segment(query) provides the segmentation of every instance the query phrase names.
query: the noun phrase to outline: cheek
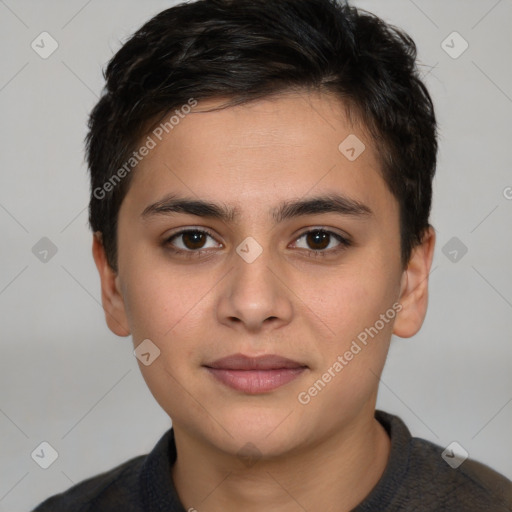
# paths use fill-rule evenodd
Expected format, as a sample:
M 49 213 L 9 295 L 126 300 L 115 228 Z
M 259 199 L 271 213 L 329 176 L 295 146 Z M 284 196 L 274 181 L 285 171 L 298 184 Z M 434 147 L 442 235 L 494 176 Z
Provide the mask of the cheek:
M 179 269 L 172 270 L 167 266 L 150 262 L 125 267 L 127 282 L 125 300 L 128 315 L 134 338 L 146 337 L 165 338 L 172 335 L 173 330 L 180 324 L 189 322 L 194 316 L 196 309 L 201 309 L 201 299 L 212 286 L 208 277 L 204 275 L 200 278 L 192 272 Z
M 322 309 L 322 322 L 329 326 L 330 334 L 329 338 L 317 334 L 315 342 L 317 354 L 321 354 L 310 378 L 302 390 L 304 399 L 310 400 L 307 411 L 335 417 L 341 409 L 348 414 L 362 404 L 372 400 L 377 387 L 377 383 L 386 359 L 396 310 L 394 293 L 390 293 L 390 282 L 381 275 L 380 281 L 370 274 L 366 273 L 364 278 L 356 274 L 342 278 L 337 282 L 331 281 L 328 291 L 316 302 Z
M 321 319 L 316 325 L 325 324 L 329 326 L 329 337 L 316 336 L 316 352 L 321 355 L 310 384 L 317 382 L 323 399 L 316 401 L 331 404 L 333 408 L 344 406 L 347 410 L 357 403 L 362 403 L 373 394 L 387 356 L 394 320 L 400 307 L 397 303 L 399 287 L 399 266 L 395 269 L 386 264 L 386 254 L 375 254 L 370 258 L 360 258 L 358 263 L 340 269 L 316 288 L 313 294 L 317 299 L 312 307 Z M 324 390 L 322 385 L 327 382 Z
M 398 295 L 399 281 L 393 277 L 391 272 L 386 272 L 381 268 L 372 272 L 370 266 L 356 268 L 352 267 L 334 272 L 327 278 L 320 280 L 313 280 L 312 285 L 303 291 L 307 304 L 329 328 L 331 336 L 347 340 L 373 324 L 392 306 Z
M 169 272 L 169 270 L 150 265 L 145 268 L 138 266 L 137 272 L 130 273 L 134 278 L 128 284 L 126 302 L 135 347 L 147 338 L 159 349 L 159 356 L 148 366 L 138 362 L 141 373 L 155 399 L 165 411 L 179 419 L 183 409 L 187 410 L 185 416 L 192 415 L 200 416 L 205 413 L 198 404 L 187 398 L 189 393 L 193 396 L 201 396 L 191 379 L 191 371 L 202 362 L 203 353 L 200 348 L 205 345 L 205 332 L 209 332 L 205 327 L 212 306 L 207 292 L 214 286 L 205 278 L 195 277 L 180 271 Z

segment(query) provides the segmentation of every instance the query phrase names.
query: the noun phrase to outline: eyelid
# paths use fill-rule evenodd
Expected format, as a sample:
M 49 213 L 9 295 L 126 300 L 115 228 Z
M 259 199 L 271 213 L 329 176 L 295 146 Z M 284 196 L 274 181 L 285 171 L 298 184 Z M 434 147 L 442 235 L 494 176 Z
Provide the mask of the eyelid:
M 296 240 L 302 236 L 311 232 L 318 231 L 322 231 L 332 235 L 335 235 L 347 241 L 348 242 L 352 242 L 352 237 L 347 233 L 338 229 L 333 228 L 320 225 L 309 226 L 301 229 L 297 235 L 294 235 L 294 240 Z
M 334 254 L 339 251 L 353 245 L 352 238 L 348 234 L 344 233 L 342 234 L 329 228 L 320 226 L 312 226 L 314 227 L 309 227 L 304 231 L 294 237 L 294 242 L 295 244 L 298 240 L 312 232 L 319 231 L 326 233 L 337 240 L 338 244 L 336 247 L 328 249 L 307 249 L 301 248 L 301 250 L 318 255 L 325 254 L 325 255 Z
M 220 242 L 218 242 L 216 236 L 207 228 L 197 226 L 188 226 L 185 228 L 178 228 L 178 230 L 170 234 L 165 236 L 164 241 L 164 245 L 170 244 L 173 239 L 178 237 L 189 232 L 197 232 L 205 234 L 216 241 L 220 246 L 224 245 Z M 187 249 L 183 249 L 174 247 L 173 249 L 177 252 L 198 253 L 202 251 L 206 251 L 209 249 L 199 249 L 195 250 Z

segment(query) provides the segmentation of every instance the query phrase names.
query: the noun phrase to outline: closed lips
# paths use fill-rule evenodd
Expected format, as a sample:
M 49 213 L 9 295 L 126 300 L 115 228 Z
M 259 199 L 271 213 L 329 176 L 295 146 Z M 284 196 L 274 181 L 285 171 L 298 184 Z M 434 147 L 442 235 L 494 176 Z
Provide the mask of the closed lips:
M 284 357 L 273 355 L 268 355 L 256 357 L 251 357 L 240 354 L 235 354 L 204 365 L 208 368 L 230 370 L 275 370 L 282 369 L 305 368 L 308 366 Z

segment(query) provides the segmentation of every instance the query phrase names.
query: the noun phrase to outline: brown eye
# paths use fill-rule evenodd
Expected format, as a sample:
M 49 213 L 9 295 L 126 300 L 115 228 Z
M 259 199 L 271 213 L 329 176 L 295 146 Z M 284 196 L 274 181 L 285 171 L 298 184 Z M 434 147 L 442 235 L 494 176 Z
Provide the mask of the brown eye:
M 350 246 L 352 241 L 334 232 L 323 229 L 315 229 L 304 233 L 296 239 L 296 246 L 311 253 L 320 255 L 332 253 Z M 305 242 L 301 242 L 302 239 Z
M 210 242 L 208 238 L 215 242 L 212 236 L 207 231 L 196 229 L 190 229 L 188 230 L 184 230 L 174 234 L 166 240 L 165 245 L 170 246 L 174 251 L 189 252 L 198 252 L 203 249 L 215 248 L 215 243 Z

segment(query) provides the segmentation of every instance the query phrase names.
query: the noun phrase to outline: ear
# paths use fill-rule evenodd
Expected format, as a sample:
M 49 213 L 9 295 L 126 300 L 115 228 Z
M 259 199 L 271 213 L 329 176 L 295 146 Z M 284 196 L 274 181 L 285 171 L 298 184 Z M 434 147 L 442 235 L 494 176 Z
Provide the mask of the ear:
M 400 297 L 399 301 L 402 307 L 395 320 L 393 334 L 405 338 L 411 337 L 418 332 L 422 325 L 426 314 L 428 302 L 428 280 L 433 257 L 435 242 L 435 232 L 431 226 L 425 232 L 421 243 L 413 249 L 410 260 L 402 276 Z
M 100 276 L 102 295 L 102 303 L 105 314 L 107 324 L 111 331 L 119 336 L 128 336 L 130 332 L 123 298 L 119 290 L 117 273 L 114 271 L 108 262 L 102 240 L 102 235 L 99 231 L 93 234 L 93 242 L 92 251 L 94 260 Z

